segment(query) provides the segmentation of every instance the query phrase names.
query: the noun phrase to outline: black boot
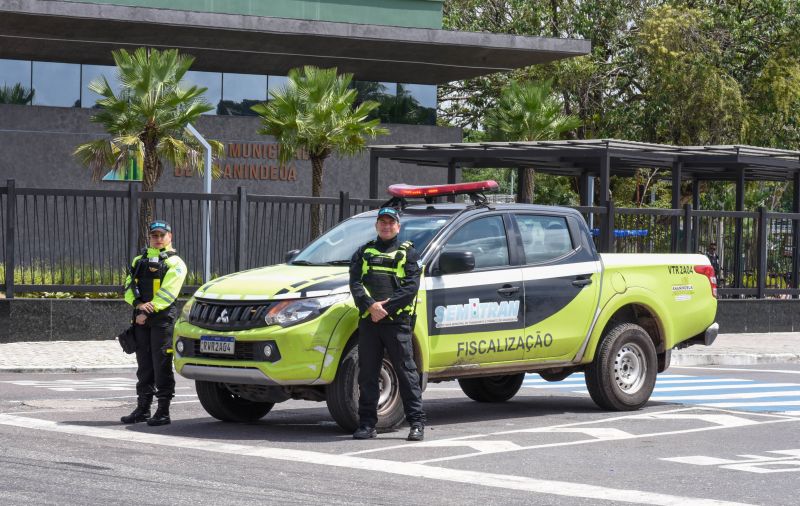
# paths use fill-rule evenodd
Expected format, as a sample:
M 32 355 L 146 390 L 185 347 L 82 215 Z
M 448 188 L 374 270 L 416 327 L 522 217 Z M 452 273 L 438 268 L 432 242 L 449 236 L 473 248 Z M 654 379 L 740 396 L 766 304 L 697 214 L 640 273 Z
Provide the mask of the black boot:
M 170 424 L 171 422 L 169 411 L 170 401 L 169 399 L 159 399 L 157 409 L 153 416 L 146 420 L 149 426 L 158 426 Z
M 143 422 L 147 421 L 150 417 L 150 401 L 144 401 L 140 399 L 138 404 L 136 408 L 128 415 L 120 417 L 120 421 L 124 424 L 131 424 Z

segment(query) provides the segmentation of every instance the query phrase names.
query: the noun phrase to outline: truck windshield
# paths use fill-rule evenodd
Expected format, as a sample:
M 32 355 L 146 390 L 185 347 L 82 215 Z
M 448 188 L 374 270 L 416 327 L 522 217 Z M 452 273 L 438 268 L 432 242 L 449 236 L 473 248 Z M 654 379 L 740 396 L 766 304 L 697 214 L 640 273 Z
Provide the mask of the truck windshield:
M 305 265 L 326 265 L 349 264 L 351 257 L 358 247 L 377 237 L 374 217 L 366 217 L 347 220 L 325 233 L 300 252 L 290 263 Z M 430 241 L 449 219 L 447 216 L 403 216 L 399 236 L 399 241 L 412 241 L 415 249 L 421 254 L 427 246 Z

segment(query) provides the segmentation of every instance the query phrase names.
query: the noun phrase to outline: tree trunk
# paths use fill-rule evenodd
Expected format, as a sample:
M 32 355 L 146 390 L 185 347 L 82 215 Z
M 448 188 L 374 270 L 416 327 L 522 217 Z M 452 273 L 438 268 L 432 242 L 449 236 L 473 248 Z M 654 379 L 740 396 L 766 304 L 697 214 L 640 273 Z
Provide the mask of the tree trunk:
M 535 173 L 535 169 L 531 168 L 524 168 L 522 171 L 522 178 L 521 178 L 519 191 L 520 198 L 520 202 L 525 203 L 534 203 Z
M 152 143 L 145 142 L 145 150 L 142 187 L 143 192 L 153 192 L 160 174 L 161 167 L 160 161 L 156 153 L 156 146 L 154 142 Z M 140 199 L 139 218 L 139 244 L 143 247 L 147 246 L 148 242 L 148 226 L 154 219 L 154 202 L 152 198 Z
M 312 166 L 312 197 L 320 197 L 323 178 L 323 166 L 325 157 L 310 155 Z M 311 224 L 311 240 L 320 236 L 322 232 L 322 226 L 320 208 L 319 204 L 315 203 L 311 205 L 310 226 Z

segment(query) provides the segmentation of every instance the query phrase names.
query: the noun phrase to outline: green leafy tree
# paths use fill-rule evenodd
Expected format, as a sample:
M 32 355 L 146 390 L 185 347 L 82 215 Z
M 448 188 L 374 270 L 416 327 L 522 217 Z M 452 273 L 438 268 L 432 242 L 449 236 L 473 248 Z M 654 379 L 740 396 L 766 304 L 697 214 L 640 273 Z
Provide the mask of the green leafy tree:
M 89 84 L 89 89 L 102 97 L 96 101 L 101 110 L 91 120 L 102 125 L 110 136 L 79 145 L 73 153 L 82 164 L 88 167 L 97 181 L 108 167 L 119 169 L 133 159 L 142 167 L 143 191 L 153 191 L 167 163 L 183 169 L 196 169 L 200 172 L 205 169 L 201 145 L 184 130 L 188 124 L 197 120 L 201 114 L 214 109 L 201 97 L 207 88 L 182 86 L 181 81 L 193 62 L 193 57 L 182 55 L 176 50 L 160 50 L 140 48 L 131 53 L 123 49 L 112 52 L 121 86 L 116 94 L 104 76 Z M 147 224 L 153 220 L 153 200 L 143 198 L 139 213 L 140 230 L 139 239 L 144 243 L 147 233 Z M 223 145 L 216 141 L 209 141 L 215 158 L 223 152 Z
M 486 121 L 487 133 L 490 139 L 500 141 L 535 141 L 560 139 L 567 133 L 579 127 L 582 123 L 577 117 L 564 113 L 562 100 L 552 93 L 552 83 L 547 81 L 542 83 L 529 82 L 525 83 L 511 82 L 501 95 L 495 107 L 487 113 Z M 525 168 L 526 175 L 520 183 L 523 187 L 522 194 L 524 201 L 533 203 L 535 170 L 531 168 Z
M 25 105 L 31 102 L 35 93 L 33 89 L 26 89 L 21 83 L 17 83 L 12 86 L 3 85 L 0 89 L 0 104 L 8 104 Z
M 324 162 L 331 155 L 335 153 L 341 156 L 353 156 L 362 152 L 366 146 L 367 139 L 388 134 L 388 130 L 379 126 L 380 119 L 368 119 L 369 115 L 379 104 L 373 101 L 365 101 L 356 105 L 357 91 L 351 88 L 352 74 L 338 75 L 336 68 L 322 69 L 307 65 L 301 69 L 290 69 L 287 83 L 283 88 L 270 92 L 271 98 L 269 102 L 257 105 L 252 108 L 262 119 L 262 127 L 258 133 L 275 137 L 279 145 L 279 162 L 287 163 L 294 158 L 299 149 L 308 153 L 312 166 L 312 196 L 319 197 L 322 191 Z M 319 206 L 314 204 L 311 211 L 311 233 L 313 239 L 322 233 Z

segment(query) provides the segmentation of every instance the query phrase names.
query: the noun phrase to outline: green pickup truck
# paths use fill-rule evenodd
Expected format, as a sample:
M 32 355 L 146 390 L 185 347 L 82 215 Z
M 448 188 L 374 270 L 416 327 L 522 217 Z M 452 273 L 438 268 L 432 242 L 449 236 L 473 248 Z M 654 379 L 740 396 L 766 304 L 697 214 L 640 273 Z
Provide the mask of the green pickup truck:
M 537 373 L 549 381 L 558 381 L 582 370 L 592 399 L 604 410 L 637 410 L 649 400 L 657 375 L 669 366 L 671 349 L 692 344 L 710 345 L 716 337 L 716 278 L 706 256 L 694 254 L 598 254 L 581 213 L 567 208 L 520 204 L 489 204 L 481 194 L 497 187 L 494 181 L 425 187 L 392 186 L 390 192 L 403 217 L 399 241 L 412 241 L 420 255 L 423 268 L 414 328 L 414 355 L 423 383 L 457 380 L 466 395 L 479 402 L 503 402 L 519 391 L 526 373 Z M 244 422 L 262 419 L 276 403 L 292 399 L 326 401 L 332 418 L 346 431 L 357 427 L 357 310 L 348 291 L 348 262 L 356 248 L 375 236 L 376 211 L 369 211 L 342 222 L 298 252 L 292 252 L 287 262 L 228 275 L 204 284 L 186 304 L 174 329 L 175 370 L 195 382 L 200 403 L 211 416 L 224 421 Z M 379 427 L 391 427 L 403 422 L 403 411 L 395 373 L 387 357 L 380 377 Z M 433 195 L 471 194 L 472 204 L 431 203 Z M 406 205 L 406 198 L 426 198 L 429 203 Z

